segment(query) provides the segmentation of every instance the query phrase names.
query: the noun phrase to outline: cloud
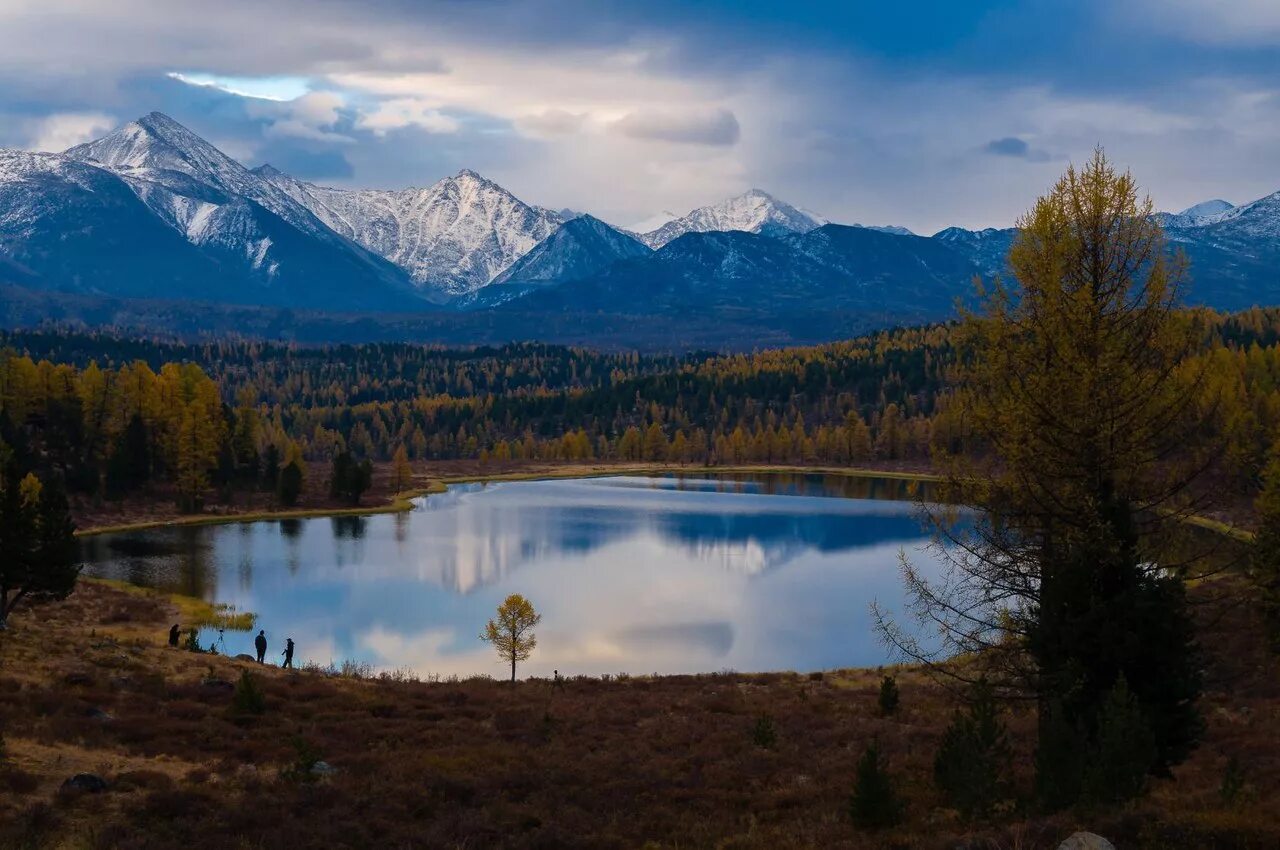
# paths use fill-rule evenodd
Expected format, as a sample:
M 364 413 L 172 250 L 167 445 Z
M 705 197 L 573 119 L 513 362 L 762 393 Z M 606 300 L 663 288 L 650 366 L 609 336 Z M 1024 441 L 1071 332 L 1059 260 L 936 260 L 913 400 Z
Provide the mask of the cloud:
M 992 155 L 1022 159 L 1032 162 L 1046 162 L 1052 158 L 1048 152 L 1033 148 L 1024 140 L 1016 137 L 1005 137 L 987 142 L 983 148 L 985 152 Z
M 120 123 L 112 116 L 99 112 L 78 112 L 74 113 L 56 113 L 32 122 L 27 149 L 39 151 L 60 152 L 70 147 L 93 139 L 111 130 Z
M 588 118 L 586 113 L 576 113 L 561 109 L 553 108 L 537 113 L 525 115 L 517 118 L 515 124 L 521 131 L 534 136 L 560 136 L 575 133 L 582 129 Z
M 409 97 L 387 99 L 379 102 L 370 110 L 361 111 L 357 126 L 381 136 L 391 131 L 411 127 L 434 133 L 456 133 L 461 125 L 457 119 L 444 113 L 432 102 Z
M 1257 198 L 1280 185 L 1280 49 L 1280 6 L 1270 0 L 1168 0 L 1178 14 L 1153 14 L 1160 1 L 1055 0 L 978 6 L 927 0 L 928 13 L 866 4 L 680 4 L 672 0 L 613 5 L 585 0 L 501 0 L 500 4 L 429 0 L 369 0 L 357 11 L 335 0 L 223 0 L 213 17 L 195 0 L 5 0 L 0 3 L 0 145 L 61 144 L 96 132 L 92 128 L 52 141 L 58 116 L 100 114 L 125 120 L 159 108 L 247 163 L 293 161 L 353 186 L 418 186 L 464 167 L 476 168 L 535 204 L 588 210 L 606 220 L 637 221 L 662 209 L 685 210 L 757 185 L 839 221 L 904 224 L 921 233 L 949 224 L 1006 225 L 1034 201 L 1055 161 L 1084 158 L 1098 143 L 1149 187 L 1163 208 L 1181 208 L 1207 197 Z M 1043 168 L 1009 168 L 1010 160 L 1045 163 Z
M 329 91 L 315 91 L 286 102 L 251 102 L 246 106 L 249 116 L 265 118 L 268 122 L 262 133 L 267 138 L 278 138 L 285 137 L 325 143 L 355 144 L 357 139 L 334 130 L 344 119 L 345 98 L 338 93 Z
M 678 143 L 718 146 L 730 146 L 736 144 L 740 137 L 740 126 L 734 113 L 725 108 L 705 111 L 639 110 L 630 113 L 610 125 L 612 130 L 634 139 L 644 139 Z

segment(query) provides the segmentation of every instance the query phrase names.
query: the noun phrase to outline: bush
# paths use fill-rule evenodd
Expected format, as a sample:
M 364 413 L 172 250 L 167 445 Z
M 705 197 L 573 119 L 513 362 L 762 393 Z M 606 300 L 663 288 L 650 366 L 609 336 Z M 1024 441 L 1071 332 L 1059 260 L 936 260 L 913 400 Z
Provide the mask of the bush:
M 233 694 L 232 709 L 233 713 L 244 715 L 260 715 L 264 713 L 266 708 L 265 695 L 261 689 L 255 677 L 247 671 L 243 671 Z
M 766 748 L 772 748 L 776 743 L 777 735 L 775 722 L 769 714 L 762 714 L 757 720 L 753 728 L 752 736 L 753 742 L 757 747 Z
M 191 652 L 201 653 L 205 651 L 201 646 L 199 640 L 199 631 L 195 628 L 190 628 L 187 633 L 187 637 L 183 648 Z
M 878 700 L 878 706 L 881 715 L 887 717 L 897 712 L 900 699 L 900 694 L 894 677 L 886 675 L 882 680 Z
M 300 737 L 295 737 L 291 742 L 295 752 L 295 757 L 293 762 L 281 772 L 281 777 L 291 782 L 309 783 L 314 782 L 316 778 L 315 767 L 320 761 L 319 753 L 308 741 Z
M 867 746 L 857 766 L 853 793 L 850 808 L 850 814 L 855 825 L 864 829 L 874 830 L 894 826 L 902 821 L 904 806 L 898 798 L 887 770 L 881 763 L 877 745 L 873 743 Z
M 1220 797 L 1224 805 L 1229 807 L 1234 805 L 1241 799 L 1246 788 L 1246 779 L 1241 765 L 1237 757 L 1232 756 L 1228 761 L 1224 772 L 1219 791 Z
M 1118 804 L 1141 796 L 1145 789 L 1147 775 L 1157 757 L 1155 736 L 1136 698 L 1130 691 L 1125 679 L 1120 677 L 1110 692 L 1100 712 L 1098 729 L 1083 775 L 1083 789 L 1086 800 L 1095 804 Z
M 951 805 L 967 819 L 990 817 L 996 805 L 1005 797 L 1011 752 L 1005 726 L 999 719 L 992 689 L 984 680 L 974 686 L 966 711 L 956 710 L 935 757 L 934 780 Z

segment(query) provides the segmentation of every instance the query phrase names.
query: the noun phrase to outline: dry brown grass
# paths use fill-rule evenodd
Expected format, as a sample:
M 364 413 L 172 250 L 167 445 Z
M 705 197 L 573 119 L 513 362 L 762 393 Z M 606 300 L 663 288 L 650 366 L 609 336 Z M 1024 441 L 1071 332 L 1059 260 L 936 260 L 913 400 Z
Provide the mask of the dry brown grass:
M 165 599 L 86 582 L 66 603 L 20 612 L 0 647 L 0 722 L 7 745 L 7 763 L 0 770 L 0 847 L 189 848 L 359 847 L 528 848 L 1052 847 L 1077 828 L 1089 827 L 1125 847 L 1280 847 L 1280 691 L 1275 660 L 1262 651 L 1247 609 L 1209 623 L 1204 638 L 1215 650 L 1206 742 L 1172 780 L 1157 783 L 1150 798 L 1127 812 L 1035 818 L 1012 812 L 1000 823 L 965 827 L 939 800 L 929 781 L 933 753 L 951 705 L 949 694 L 915 670 L 899 670 L 902 710 L 888 720 L 877 715 L 878 670 L 846 671 L 817 678 L 793 674 L 681 676 L 509 684 L 482 680 L 451 683 L 377 682 L 285 671 L 163 647 L 170 612 Z M 854 765 L 866 742 L 877 739 L 908 802 L 908 822 L 889 834 L 860 834 L 846 816 Z M 262 716 L 236 716 L 227 687 L 246 668 L 260 676 L 268 708 Z M 1020 787 L 1029 786 L 1031 715 L 1012 713 Z M 1248 779 L 1245 795 L 1229 806 L 1217 794 L 1227 758 L 1239 757 Z M 337 770 L 314 781 L 296 781 L 299 740 Z M 64 778 L 83 771 L 100 773 L 111 785 L 103 795 L 59 793 Z M 777 724 L 774 747 L 755 746 L 752 729 L 764 712 Z

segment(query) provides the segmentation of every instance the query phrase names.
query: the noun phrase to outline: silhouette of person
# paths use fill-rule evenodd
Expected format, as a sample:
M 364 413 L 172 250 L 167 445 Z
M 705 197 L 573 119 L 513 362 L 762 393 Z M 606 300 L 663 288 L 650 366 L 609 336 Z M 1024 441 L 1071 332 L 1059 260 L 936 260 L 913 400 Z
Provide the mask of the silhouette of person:
M 563 690 L 564 686 L 564 678 L 559 673 L 558 669 L 553 670 L 553 684 L 555 688 Z
M 177 647 L 179 643 L 179 639 L 180 629 L 179 624 L 175 623 L 172 626 L 169 632 L 168 641 L 169 646 L 173 647 Z
M 287 638 L 286 647 L 282 654 L 284 657 L 284 661 L 282 664 L 282 668 L 293 668 L 292 662 L 294 651 L 294 642 L 292 638 Z
M 267 643 L 264 630 L 260 630 L 259 634 L 255 639 L 255 646 L 257 654 L 257 662 L 264 663 L 265 656 L 267 649 Z

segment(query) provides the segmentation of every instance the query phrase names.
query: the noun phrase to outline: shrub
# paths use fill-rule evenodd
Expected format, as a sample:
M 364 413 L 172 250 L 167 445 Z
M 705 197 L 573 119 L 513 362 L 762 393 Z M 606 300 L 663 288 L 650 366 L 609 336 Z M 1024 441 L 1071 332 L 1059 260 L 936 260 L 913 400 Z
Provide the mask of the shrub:
M 772 748 L 776 743 L 777 736 L 776 725 L 772 717 L 767 713 L 759 716 L 752 730 L 752 741 L 758 748 Z
M 850 811 L 854 824 L 860 828 L 874 830 L 893 826 L 901 822 L 904 808 L 896 793 L 886 768 L 882 765 L 877 745 L 873 743 L 866 748 L 857 765 Z
M 200 653 L 204 651 L 199 642 L 199 631 L 195 628 L 190 628 L 187 633 L 187 638 L 184 647 L 187 651 Z
M 967 819 L 988 817 L 1005 794 L 1011 752 L 1005 725 L 999 719 L 992 689 L 984 680 L 974 686 L 966 711 L 956 710 L 935 757 L 934 768 L 934 781 L 951 804 Z
M 878 700 L 878 706 L 881 715 L 887 717 L 896 713 L 901 698 L 895 677 L 886 675 L 882 680 Z
M 1219 791 L 1220 797 L 1224 805 L 1233 806 L 1241 798 L 1246 786 L 1245 774 L 1237 757 L 1233 756 L 1229 759 L 1225 768 Z
M 233 713 L 244 715 L 260 715 L 264 713 L 266 708 L 265 695 L 261 689 L 255 677 L 247 671 L 243 671 L 233 694 L 232 707 Z
M 1120 677 L 1110 692 L 1100 712 L 1098 729 L 1083 775 L 1083 792 L 1088 801 L 1097 804 L 1117 804 L 1136 798 L 1144 792 L 1146 777 L 1157 757 L 1155 736 L 1136 698 L 1130 691 L 1124 677 Z
M 295 737 L 291 742 L 295 752 L 295 757 L 292 763 L 281 772 L 281 778 L 294 782 L 309 783 L 316 780 L 315 767 L 320 761 L 319 753 L 308 741 L 300 737 Z

